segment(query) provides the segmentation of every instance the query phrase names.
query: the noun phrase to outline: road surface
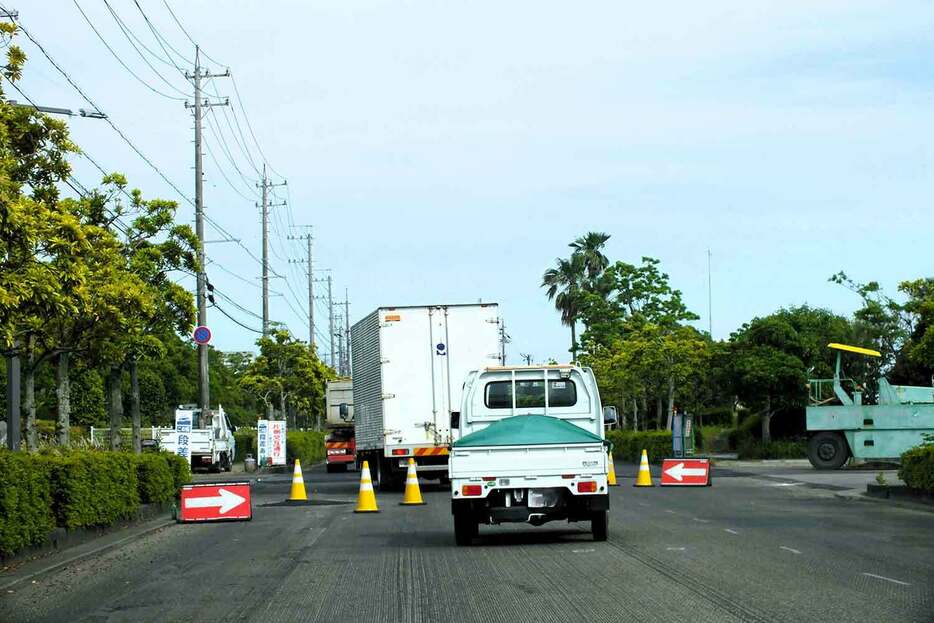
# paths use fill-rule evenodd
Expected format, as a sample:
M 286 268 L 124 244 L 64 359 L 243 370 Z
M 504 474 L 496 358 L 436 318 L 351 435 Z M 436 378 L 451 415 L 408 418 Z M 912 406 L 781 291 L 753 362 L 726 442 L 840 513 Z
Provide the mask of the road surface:
M 620 469 L 622 486 L 613 489 L 609 542 L 593 543 L 586 524 L 482 526 L 480 541 L 469 549 L 454 546 L 448 492 L 424 485 L 425 507 L 399 507 L 400 494 L 378 493 L 381 514 L 353 515 L 358 474 L 325 474 L 319 466 L 306 472 L 306 484 L 318 505 L 300 507 L 274 506 L 288 496 L 290 475 L 267 476 L 255 485 L 254 520 L 245 524 L 171 525 L 113 550 L 15 586 L 0 598 L 0 622 L 60 621 L 388 621 L 457 622 L 672 621 L 682 622 L 777 621 L 873 622 L 934 621 L 934 513 L 838 498 L 826 487 L 717 470 L 712 487 L 693 489 L 633 489 L 634 467 Z

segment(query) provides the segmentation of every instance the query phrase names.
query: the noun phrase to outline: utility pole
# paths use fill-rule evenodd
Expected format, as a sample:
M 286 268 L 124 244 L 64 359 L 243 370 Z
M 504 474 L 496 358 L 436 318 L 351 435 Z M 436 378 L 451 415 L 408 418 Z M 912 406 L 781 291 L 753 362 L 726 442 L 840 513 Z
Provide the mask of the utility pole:
M 520 353 L 520 357 L 524 360 L 525 360 L 527 366 L 531 366 L 532 364 L 532 355 L 530 354 Z
M 304 226 L 310 231 L 302 236 L 289 236 L 289 240 L 297 240 L 302 239 L 306 240 L 307 246 L 307 259 L 303 262 L 307 264 L 308 290 L 308 298 L 309 342 L 310 348 L 314 353 L 316 344 L 315 329 L 314 306 L 314 277 L 312 244 L 313 238 L 311 231 L 312 226 Z M 291 263 L 304 263 L 300 260 L 290 260 Z
M 284 206 L 285 202 L 270 204 L 268 198 L 269 190 L 274 187 L 287 185 L 286 181 L 275 184 L 269 181 L 266 171 L 266 164 L 263 163 L 263 175 L 261 183 L 256 185 L 262 189 L 262 202 L 261 206 L 262 216 L 262 325 L 263 335 L 268 335 L 270 322 L 269 309 L 269 266 L 268 249 L 269 245 L 268 236 L 268 224 L 269 208 Z
M 500 327 L 500 331 L 501 353 L 500 352 L 501 365 L 506 365 L 506 344 L 512 341 L 510 337 L 506 332 L 504 319 L 500 319 L 499 322 Z
M 198 326 L 207 325 L 206 260 L 204 250 L 204 223 L 202 147 L 202 108 L 229 104 L 229 99 L 219 102 L 202 101 L 201 90 L 201 82 L 202 78 L 226 77 L 230 75 L 229 68 L 224 74 L 212 74 L 206 71 L 202 72 L 200 64 L 200 51 L 196 45 L 194 73 L 185 72 L 186 78 L 193 80 L 194 92 L 194 106 L 190 105 L 186 99 L 185 108 L 194 108 L 195 134 L 195 210 L 196 232 L 199 241 L 198 254 L 198 266 L 196 294 L 198 312 L 197 316 Z M 198 406 L 205 412 L 210 408 L 208 350 L 208 344 L 198 344 L 199 394 Z
M 330 336 L 329 340 L 330 344 L 330 363 L 331 367 L 336 369 L 335 362 L 335 348 L 334 337 L 335 333 L 334 318 L 334 310 L 332 294 L 332 278 L 329 274 L 327 278 L 328 290 L 329 324 L 329 332 Z
M 337 330 L 333 337 L 338 339 L 338 349 L 337 358 L 338 364 L 336 368 L 339 376 L 343 376 L 346 374 L 345 369 L 344 351 L 343 330 L 340 321 L 338 324 Z
M 349 319 L 349 299 L 347 287 L 345 288 L 344 317 L 344 322 L 345 332 L 344 330 L 345 347 L 344 351 L 346 359 L 345 364 L 345 375 L 350 377 L 352 373 L 351 366 L 350 326 Z

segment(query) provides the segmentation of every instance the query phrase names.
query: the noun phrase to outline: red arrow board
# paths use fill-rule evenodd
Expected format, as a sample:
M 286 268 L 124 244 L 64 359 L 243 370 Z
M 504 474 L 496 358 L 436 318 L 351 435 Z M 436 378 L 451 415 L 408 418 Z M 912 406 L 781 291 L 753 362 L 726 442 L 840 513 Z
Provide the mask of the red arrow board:
M 178 522 L 219 521 L 243 521 L 252 519 L 251 491 L 249 482 L 234 482 L 230 483 L 205 483 L 185 485 L 181 488 L 181 495 Z
M 710 467 L 708 459 L 697 459 L 686 458 L 682 459 L 664 459 L 662 467 L 661 486 L 708 486 L 710 482 Z

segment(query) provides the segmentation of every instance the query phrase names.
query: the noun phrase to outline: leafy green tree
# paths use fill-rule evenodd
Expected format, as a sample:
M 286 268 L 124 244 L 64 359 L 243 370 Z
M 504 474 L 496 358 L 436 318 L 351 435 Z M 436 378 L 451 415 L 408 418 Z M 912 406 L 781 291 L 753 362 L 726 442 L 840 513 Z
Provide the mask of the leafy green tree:
M 606 243 L 611 236 L 601 232 L 589 232 L 568 245 L 573 249 L 572 255 L 580 257 L 583 261 L 588 282 L 594 283 L 600 275 L 609 265 L 609 260 L 603 252 Z

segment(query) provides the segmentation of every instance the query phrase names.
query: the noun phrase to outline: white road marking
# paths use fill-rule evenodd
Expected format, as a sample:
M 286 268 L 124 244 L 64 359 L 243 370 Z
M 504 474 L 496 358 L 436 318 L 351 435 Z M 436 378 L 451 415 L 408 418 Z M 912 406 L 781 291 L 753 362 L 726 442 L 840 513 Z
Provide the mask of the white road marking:
M 667 547 L 666 550 L 669 551 L 684 551 L 687 549 L 684 547 Z
M 726 528 L 724 531 L 734 535 L 738 535 L 739 533 L 736 531 L 732 529 Z
M 676 514 L 676 512 L 675 511 L 666 509 L 664 512 L 667 513 L 672 514 Z
M 790 552 L 797 555 L 800 555 L 801 553 L 799 550 L 792 548 L 784 546 L 780 546 L 780 549 Z
M 796 486 L 804 484 L 805 483 L 797 482 L 784 482 L 780 483 L 774 483 L 768 486 L 777 487 L 785 487 Z
M 911 586 L 911 584 L 906 582 L 890 578 L 883 576 L 870 573 L 865 573 L 865 572 L 861 575 L 874 578 L 893 583 L 904 586 Z
M 694 519 L 693 517 L 693 521 L 703 523 L 710 523 L 711 520 L 699 518 L 695 517 Z
M 594 549 L 584 549 L 580 550 L 572 550 L 573 553 L 591 553 L 595 551 Z

